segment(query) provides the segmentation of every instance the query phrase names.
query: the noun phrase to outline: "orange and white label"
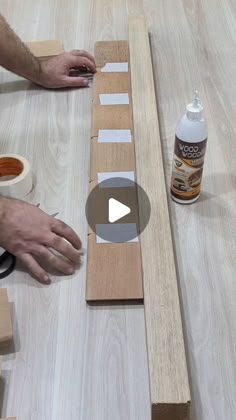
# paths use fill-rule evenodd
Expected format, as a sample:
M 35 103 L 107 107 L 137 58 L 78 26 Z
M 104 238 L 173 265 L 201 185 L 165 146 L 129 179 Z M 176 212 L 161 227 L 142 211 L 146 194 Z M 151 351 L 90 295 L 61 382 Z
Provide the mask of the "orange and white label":
M 206 148 L 207 139 L 201 142 L 197 143 L 191 143 L 180 140 L 176 135 L 172 173 L 171 184 L 171 195 L 179 199 L 187 201 L 192 200 L 198 196 L 200 192 L 203 171 L 204 159 Z

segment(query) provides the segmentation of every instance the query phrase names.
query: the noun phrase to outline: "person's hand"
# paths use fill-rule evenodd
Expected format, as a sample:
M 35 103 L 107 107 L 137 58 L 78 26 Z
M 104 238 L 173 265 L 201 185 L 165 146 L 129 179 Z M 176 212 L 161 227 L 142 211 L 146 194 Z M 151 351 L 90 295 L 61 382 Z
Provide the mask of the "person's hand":
M 74 231 L 67 225 L 61 221 L 53 218 L 42 211 L 38 208 L 16 199 L 0 198 L 0 246 L 16 256 L 22 262 L 35 278 L 41 282 L 49 284 L 50 280 L 46 271 L 42 268 L 37 260 L 42 260 L 52 269 L 67 274 L 72 274 L 76 265 L 80 262 L 80 255 L 81 241 Z
M 35 82 L 40 85 L 47 88 L 54 88 L 77 87 L 84 87 L 88 86 L 89 82 L 86 77 L 73 77 L 69 75 L 71 69 L 86 70 L 91 73 L 96 73 L 96 67 L 94 57 L 87 52 L 83 50 L 74 50 L 72 51 L 63 53 L 57 56 L 44 61 L 41 64 L 41 71 L 39 77 Z

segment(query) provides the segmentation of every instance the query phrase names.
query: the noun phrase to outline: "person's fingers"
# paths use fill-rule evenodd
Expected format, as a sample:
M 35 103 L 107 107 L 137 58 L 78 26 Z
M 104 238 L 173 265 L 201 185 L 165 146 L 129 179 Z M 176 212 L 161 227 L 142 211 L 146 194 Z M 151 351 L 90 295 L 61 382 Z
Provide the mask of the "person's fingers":
M 91 54 L 84 50 L 72 50 L 71 52 L 73 55 L 82 56 L 86 57 L 91 60 L 94 64 L 95 66 L 95 59 Z
M 34 277 L 41 283 L 50 284 L 51 282 L 49 277 L 45 270 L 39 265 L 31 254 L 27 253 L 23 254 L 24 255 L 19 256 L 19 259 L 25 266 L 33 276 Z
M 93 61 L 87 58 L 87 57 L 71 54 L 73 53 L 69 53 L 70 55 L 70 67 L 77 68 L 83 67 L 83 66 L 87 68 L 92 72 L 96 72 L 96 67 Z
M 56 255 L 47 248 L 44 246 L 40 246 L 34 252 L 35 256 L 40 258 L 40 261 L 45 262 L 47 266 L 50 269 L 52 269 L 67 275 L 75 273 L 74 272 L 74 267 L 68 262 L 60 256 Z M 59 237 L 60 241 L 66 242 L 61 238 L 60 239 Z M 72 248 L 71 244 L 70 247 Z
M 56 235 L 53 235 L 51 242 L 51 247 L 65 257 L 70 261 L 75 264 L 79 264 L 80 262 L 81 255 L 80 251 L 76 250 L 68 241 Z
M 60 220 L 52 218 L 52 222 L 51 226 L 52 232 L 64 238 L 69 242 L 78 250 L 80 249 L 82 244 L 81 243 L 80 239 L 73 229 L 71 228 L 65 223 Z
M 63 86 L 66 87 L 88 87 L 89 85 L 89 79 L 84 77 L 77 77 L 69 76 L 65 76 L 63 80 Z

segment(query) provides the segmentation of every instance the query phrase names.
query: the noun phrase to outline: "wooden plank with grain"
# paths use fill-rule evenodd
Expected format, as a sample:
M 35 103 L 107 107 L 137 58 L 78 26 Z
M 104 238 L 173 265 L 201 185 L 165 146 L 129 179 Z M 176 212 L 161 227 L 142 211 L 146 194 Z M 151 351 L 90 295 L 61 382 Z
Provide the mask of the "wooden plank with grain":
M 90 302 L 99 301 L 115 301 L 119 300 L 130 301 L 143 300 L 143 291 L 140 243 L 115 243 L 97 244 L 94 232 L 97 228 L 89 226 L 88 244 L 86 301 Z M 132 104 L 127 105 L 105 106 L 99 104 L 99 93 L 119 93 L 126 92 L 131 95 L 130 73 L 105 73 L 98 71 L 94 78 L 93 95 L 93 108 L 90 165 L 90 191 L 97 185 L 97 172 L 106 172 L 135 171 L 134 138 L 130 144 L 120 143 L 99 143 L 97 138 L 99 129 L 128 129 L 132 130 Z M 127 41 L 105 41 L 96 43 L 95 54 L 97 65 L 103 65 L 108 61 L 118 62 L 129 59 Z M 98 200 L 89 203 L 90 222 L 96 215 L 96 223 L 106 224 L 108 219 L 106 215 L 107 203 L 114 193 L 111 189 L 105 188 L 103 194 L 103 200 L 98 204 Z M 119 194 L 116 188 L 116 198 L 132 207 L 131 221 L 126 217 L 126 223 L 132 222 L 135 218 L 138 227 L 137 204 L 137 193 L 136 188 L 121 188 Z
M 157 109 L 147 22 L 143 16 L 129 18 L 129 37 L 133 114 L 137 180 L 147 193 L 151 204 L 151 217 L 148 225 L 141 236 L 141 244 L 143 271 L 144 295 L 149 366 L 152 415 L 152 420 L 184 420 L 189 419 L 190 393 L 183 334 L 175 264 L 165 182 Z M 140 221 L 142 222 L 145 210 L 140 205 Z

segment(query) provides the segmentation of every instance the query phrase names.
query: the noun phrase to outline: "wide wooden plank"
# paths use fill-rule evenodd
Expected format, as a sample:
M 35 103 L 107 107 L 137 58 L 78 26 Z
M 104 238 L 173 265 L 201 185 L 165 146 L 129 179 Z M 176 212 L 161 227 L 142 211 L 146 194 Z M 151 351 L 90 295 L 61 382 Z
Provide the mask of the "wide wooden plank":
M 105 188 L 102 194 L 102 204 L 99 199 L 89 202 L 89 220 L 94 220 L 93 226 L 89 225 L 86 290 L 86 301 L 143 300 L 142 273 L 140 243 L 114 243 L 100 244 L 96 243 L 96 224 L 109 224 L 107 211 L 109 199 L 115 194 L 116 199 L 132 208 L 131 214 L 126 217 L 126 223 L 136 223 L 138 229 L 137 192 L 135 187 L 119 189 Z M 134 139 L 129 143 L 98 143 L 97 135 L 100 129 L 114 128 L 119 129 L 132 128 L 132 104 L 127 105 L 105 106 L 100 105 L 99 95 L 103 93 L 128 93 L 131 98 L 130 72 L 121 73 L 117 72 L 107 73 L 99 70 L 94 78 L 93 95 L 93 108 L 90 165 L 90 191 L 97 185 L 97 172 L 104 172 L 135 171 L 135 160 Z M 120 41 L 113 42 L 105 41 L 95 45 L 95 56 L 98 63 L 103 64 L 108 61 L 117 61 L 128 60 L 128 42 Z M 106 113 L 107 108 L 114 111 L 109 112 L 109 120 Z
M 190 394 L 182 326 L 175 265 L 165 183 L 157 110 L 147 23 L 145 17 L 141 16 L 129 19 L 129 39 L 134 129 L 136 160 L 137 179 L 148 195 L 151 205 L 151 217 L 148 225 L 141 237 L 141 242 L 146 323 L 150 379 L 150 383 L 152 410 L 152 418 L 160 420 L 187 420 L 189 413 Z M 140 216 L 141 222 L 144 216 L 141 207 Z

